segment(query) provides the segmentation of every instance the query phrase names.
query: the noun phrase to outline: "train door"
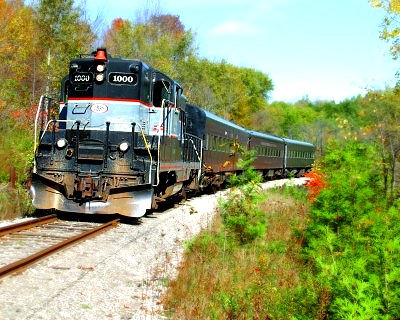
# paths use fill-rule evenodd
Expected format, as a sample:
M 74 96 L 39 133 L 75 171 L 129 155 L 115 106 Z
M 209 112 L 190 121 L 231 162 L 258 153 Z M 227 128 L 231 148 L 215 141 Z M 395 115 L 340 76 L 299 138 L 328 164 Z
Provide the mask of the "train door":
M 163 136 L 167 136 L 174 139 L 181 140 L 182 138 L 182 118 L 180 104 L 181 104 L 182 88 L 175 82 L 161 75 L 158 79 L 156 75 L 153 88 L 153 104 L 155 107 L 162 108 L 161 120 L 159 120 L 158 129 Z
M 175 138 L 181 142 L 183 138 L 184 116 L 184 111 L 181 105 L 185 106 L 186 102 L 182 94 L 182 88 L 175 82 L 173 86 L 173 104 L 169 106 L 171 108 L 170 112 L 169 123 L 170 124 L 168 127 L 170 131 L 168 133 L 171 137 Z
M 283 163 L 283 167 L 282 174 L 285 175 L 286 173 L 287 164 L 288 156 L 288 145 L 286 141 L 284 139 L 284 148 Z
M 160 73 L 157 72 L 153 74 L 153 81 L 151 93 L 152 99 L 151 98 L 153 107 L 149 111 L 149 129 L 151 135 L 165 136 L 167 131 L 168 123 L 168 117 L 167 108 L 170 103 L 171 97 L 171 82 Z

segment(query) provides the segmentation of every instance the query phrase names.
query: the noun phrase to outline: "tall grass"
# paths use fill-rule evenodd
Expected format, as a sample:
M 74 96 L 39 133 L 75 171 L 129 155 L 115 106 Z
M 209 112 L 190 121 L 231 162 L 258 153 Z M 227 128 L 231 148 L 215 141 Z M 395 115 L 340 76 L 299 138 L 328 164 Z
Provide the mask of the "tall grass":
M 10 187 L 4 184 L 0 189 L 0 220 L 13 219 L 24 216 L 24 215 L 28 215 L 34 212 L 34 209 L 26 187 L 18 184 L 15 189 L 8 188 Z
M 266 231 L 263 236 L 244 243 L 226 228 L 221 217 L 218 215 L 211 228 L 202 232 L 187 245 L 186 253 L 177 278 L 171 282 L 164 299 L 164 307 L 167 315 L 174 319 L 266 319 L 317 318 L 319 305 L 323 292 L 311 277 L 309 268 L 303 263 L 300 255 L 301 243 L 296 236 L 296 231 L 305 227 L 308 211 L 305 192 L 298 191 L 297 187 L 289 187 L 294 189 L 295 198 L 288 189 L 265 193 L 259 207 L 265 220 Z
M 12 219 L 34 212 L 28 192 L 27 183 L 30 178 L 30 174 L 33 164 L 33 134 L 31 128 L 23 128 L 21 124 L 16 124 L 10 121 L 5 121 L 0 126 L 0 219 Z M 17 188 L 13 189 L 9 188 L 10 176 L 10 170 L 12 166 L 15 170 L 16 178 L 15 184 Z

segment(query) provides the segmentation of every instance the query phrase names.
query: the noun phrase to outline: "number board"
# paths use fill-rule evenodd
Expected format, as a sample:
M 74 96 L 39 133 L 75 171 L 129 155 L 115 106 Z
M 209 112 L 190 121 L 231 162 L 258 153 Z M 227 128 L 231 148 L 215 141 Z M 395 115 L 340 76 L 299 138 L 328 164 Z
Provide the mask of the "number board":
M 137 82 L 137 75 L 129 73 L 118 73 L 112 72 L 114 73 L 110 73 L 108 78 L 110 83 L 116 84 L 135 85 Z
M 76 73 L 72 74 L 71 78 L 71 82 L 73 83 L 77 83 L 88 84 L 93 82 L 93 74 L 88 72 L 82 72 L 80 73 Z

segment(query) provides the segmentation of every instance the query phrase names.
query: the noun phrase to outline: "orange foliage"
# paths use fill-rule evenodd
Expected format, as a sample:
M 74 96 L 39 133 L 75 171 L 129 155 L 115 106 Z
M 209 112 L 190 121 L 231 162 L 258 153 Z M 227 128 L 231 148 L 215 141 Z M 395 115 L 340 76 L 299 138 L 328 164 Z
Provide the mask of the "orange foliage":
M 11 116 L 11 118 L 19 122 L 20 124 L 24 124 L 33 123 L 36 114 L 37 106 L 33 106 L 29 109 L 25 110 L 16 110 L 12 111 Z
M 121 18 L 117 18 L 112 21 L 112 28 L 113 28 L 118 31 L 122 29 L 123 25 L 126 22 Z
M 305 185 L 309 190 L 310 191 L 309 196 L 310 201 L 314 201 L 318 195 L 327 185 L 326 181 L 323 179 L 323 175 L 322 174 L 315 171 L 311 171 L 313 172 L 306 173 L 305 175 L 308 179 Z
M 175 38 L 181 38 L 184 34 L 185 30 L 184 26 L 180 20 L 178 16 L 171 15 L 167 14 L 168 15 L 163 15 L 153 16 L 149 22 L 156 26 L 165 33 L 170 35 Z

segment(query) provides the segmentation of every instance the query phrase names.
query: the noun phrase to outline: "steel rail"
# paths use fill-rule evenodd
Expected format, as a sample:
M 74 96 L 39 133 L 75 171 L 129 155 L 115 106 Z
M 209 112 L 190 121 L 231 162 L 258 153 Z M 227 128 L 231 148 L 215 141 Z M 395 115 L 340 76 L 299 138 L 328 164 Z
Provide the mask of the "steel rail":
M 105 231 L 118 225 L 120 219 L 117 219 L 101 225 L 95 228 L 93 228 L 82 233 L 65 240 L 40 251 L 25 258 L 0 268 L 0 278 L 15 272 L 21 271 L 25 269 L 30 265 L 47 256 L 63 249 L 71 245 L 88 238 L 93 237 L 99 233 Z
M 55 215 L 50 215 L 35 219 L 15 224 L 13 224 L 6 226 L 0 228 L 0 237 L 8 234 L 20 231 L 25 230 L 41 225 L 53 222 L 57 220 L 57 216 L 54 214 Z

